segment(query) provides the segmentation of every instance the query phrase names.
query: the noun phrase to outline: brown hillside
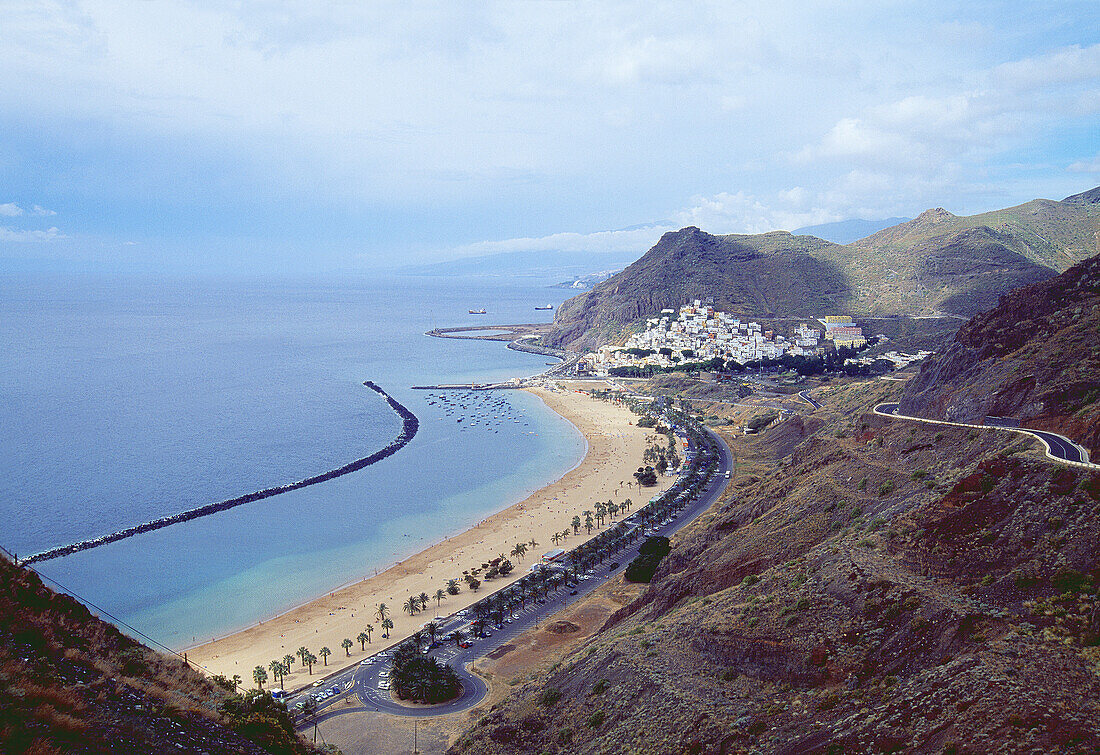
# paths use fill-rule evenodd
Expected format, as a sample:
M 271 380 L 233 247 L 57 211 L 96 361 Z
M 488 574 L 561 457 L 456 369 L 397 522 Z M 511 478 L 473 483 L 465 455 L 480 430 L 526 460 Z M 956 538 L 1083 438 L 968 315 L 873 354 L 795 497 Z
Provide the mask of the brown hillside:
M 209 753 L 213 755 L 316 752 L 296 737 L 285 710 L 273 705 L 269 696 L 253 698 L 233 695 L 178 659 L 156 653 L 91 615 L 81 603 L 45 587 L 37 575 L 0 558 L 0 751 L 7 753 Z
M 759 317 L 808 316 L 842 307 L 851 293 L 845 276 L 821 250 L 838 246 L 816 238 L 779 232 L 754 236 L 715 236 L 691 227 L 665 234 L 643 257 L 612 278 L 563 304 L 556 313 L 554 330 L 547 340 L 573 348 L 588 348 L 618 337 L 627 325 L 667 307 L 675 307 L 697 298 L 710 301 L 717 308 Z
M 954 340 L 944 352 L 926 360 L 918 377 L 910 382 L 900 402 L 903 414 L 979 424 L 988 415 L 1018 418 L 1025 426 L 1061 432 L 1088 447 L 1093 454 L 1100 454 L 1100 255 L 1073 267 L 1058 277 L 1004 295 L 997 307 L 972 319 L 957 332 Z
M 680 537 L 641 598 L 620 610 L 589 642 L 495 707 L 455 744 L 452 753 L 788 753 L 887 752 L 956 753 L 1095 752 L 1100 745 L 1097 586 L 1100 582 L 1100 477 L 1017 456 L 1021 446 L 1007 433 L 923 426 L 870 415 L 865 409 L 890 395 L 888 383 L 826 390 L 827 423 L 819 428 L 793 419 L 756 440 L 732 439 L 742 470 L 726 498 Z

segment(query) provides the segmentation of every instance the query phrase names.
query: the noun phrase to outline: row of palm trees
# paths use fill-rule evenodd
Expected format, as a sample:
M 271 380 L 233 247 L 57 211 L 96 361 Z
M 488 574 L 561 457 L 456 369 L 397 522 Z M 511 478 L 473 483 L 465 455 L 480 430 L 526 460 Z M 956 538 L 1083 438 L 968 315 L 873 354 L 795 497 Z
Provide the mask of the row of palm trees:
M 570 551 L 567 557 L 571 569 L 542 568 L 531 571 L 512 584 L 472 605 L 475 618 L 473 630 L 480 635 L 489 621 L 499 625 L 518 608 L 522 610 L 530 600 L 544 600 L 546 596 L 596 564 L 601 563 L 638 539 L 646 527 L 664 520 L 671 514 L 682 509 L 704 489 L 714 472 L 718 451 L 715 441 L 686 415 L 677 418 L 695 447 L 696 453 L 684 476 L 662 495 L 640 508 L 631 524 L 621 521 Z M 601 528 L 605 520 L 630 511 L 634 504 L 628 497 L 622 504 L 596 502 L 591 509 L 574 516 L 568 528 L 551 536 L 554 544 L 564 542 L 570 534 L 577 535 L 584 525 L 590 535 L 593 527 Z M 296 654 L 301 666 L 307 667 L 310 675 L 319 658 L 303 646 L 295 654 L 271 661 L 266 669 L 258 664 L 253 671 L 253 678 L 259 688 L 272 677 L 278 685 L 291 670 Z M 401 609 L 411 616 L 427 608 L 433 598 L 439 607 L 443 598 L 461 593 L 458 580 L 451 579 L 432 596 L 424 592 L 408 598 Z M 374 614 L 380 625 L 383 637 L 388 638 L 394 626 L 387 603 L 378 603 Z M 433 645 L 439 628 L 435 622 L 429 622 L 421 632 L 414 633 L 413 638 L 419 645 L 425 635 Z M 521 560 L 538 543 L 532 539 L 526 543 L 517 543 L 509 555 Z M 363 652 L 375 629 L 373 624 L 367 624 L 357 637 Z M 323 646 L 318 652 L 326 666 L 332 651 Z M 346 637 L 341 644 L 347 657 L 355 642 Z M 458 644 L 465 638 L 457 631 L 453 637 Z
M 475 617 L 473 628 L 479 635 L 489 623 L 501 624 L 516 608 L 523 609 L 528 601 L 544 599 L 549 594 L 596 564 L 601 563 L 638 539 L 646 527 L 656 524 L 683 508 L 703 491 L 714 473 L 719 453 L 715 441 L 688 417 L 677 417 L 697 452 L 683 476 L 666 492 L 640 509 L 629 524 L 621 521 L 570 551 L 567 560 L 571 568 L 562 569 L 550 568 L 534 570 L 507 587 L 475 603 L 472 607 Z M 630 511 L 634 503 L 628 498 L 619 506 L 612 501 L 595 503 L 592 509 L 574 517 L 571 524 L 575 536 L 582 525 L 591 533 L 593 527 L 601 527 L 606 518 Z M 565 541 L 570 533 L 567 529 L 551 538 L 555 544 Z

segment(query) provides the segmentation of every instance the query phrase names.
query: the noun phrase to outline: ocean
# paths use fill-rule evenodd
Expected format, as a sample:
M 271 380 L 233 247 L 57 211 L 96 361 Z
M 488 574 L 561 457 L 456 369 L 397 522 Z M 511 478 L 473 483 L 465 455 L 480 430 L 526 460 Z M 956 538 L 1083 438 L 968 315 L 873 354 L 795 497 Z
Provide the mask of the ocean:
M 533 306 L 562 302 L 570 292 L 547 287 L 553 280 L 411 276 L 246 280 L 78 275 L 0 276 L 0 546 L 21 556 L 105 534 L 180 511 L 324 472 L 388 445 L 400 430 L 400 418 L 362 381 L 371 379 L 419 417 L 421 427 L 410 444 L 377 464 L 343 477 L 36 565 L 37 570 L 111 616 L 174 650 L 240 629 L 387 566 L 525 497 L 578 464 L 586 446 L 576 429 L 529 394 L 512 390 L 465 396 L 459 409 L 412 385 L 494 381 L 543 371 L 548 359 L 506 349 L 502 343 L 430 338 L 423 333 L 433 327 L 548 321 L 554 313 Z M 484 407 L 489 395 L 505 403 Z

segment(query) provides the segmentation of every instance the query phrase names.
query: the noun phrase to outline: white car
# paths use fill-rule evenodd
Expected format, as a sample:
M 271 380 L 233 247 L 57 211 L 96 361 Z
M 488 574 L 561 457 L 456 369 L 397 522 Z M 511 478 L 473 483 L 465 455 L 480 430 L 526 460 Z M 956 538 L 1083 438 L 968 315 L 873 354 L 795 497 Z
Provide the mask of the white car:
M 365 666 L 370 665 L 373 663 L 373 659 L 368 658 L 364 660 L 359 663 L 360 666 Z
M 389 672 L 388 670 L 384 670 L 379 672 L 379 677 L 384 679 L 388 677 L 389 676 Z
M 390 687 L 390 682 L 385 680 L 379 682 L 378 687 L 379 689 L 388 690 Z

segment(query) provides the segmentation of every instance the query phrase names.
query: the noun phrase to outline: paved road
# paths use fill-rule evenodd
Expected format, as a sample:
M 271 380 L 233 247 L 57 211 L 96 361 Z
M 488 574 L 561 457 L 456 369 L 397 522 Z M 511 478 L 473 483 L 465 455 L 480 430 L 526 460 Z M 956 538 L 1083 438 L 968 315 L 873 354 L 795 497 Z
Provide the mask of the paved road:
M 822 405 L 816 400 L 811 397 L 808 390 L 798 392 L 798 396 L 810 404 L 815 408 L 821 408 Z
M 487 693 L 485 682 L 467 670 L 467 665 L 515 639 L 521 633 L 536 626 L 570 604 L 583 599 L 613 576 L 617 575 L 636 556 L 644 538 L 637 543 L 610 557 L 607 562 L 584 573 L 575 587 L 565 585 L 547 595 L 545 600 L 531 602 L 500 627 L 494 627 L 485 638 L 471 638 L 471 647 L 463 649 L 450 642 L 432 650 L 430 654 L 454 667 L 464 685 L 460 698 L 438 706 L 408 706 L 396 702 L 388 689 L 380 686 L 389 674 L 392 649 L 370 656 L 359 664 L 327 678 L 315 688 L 308 688 L 287 700 L 291 710 L 311 694 L 334 690 L 333 694 L 317 703 L 316 721 L 358 709 L 347 705 L 348 698 L 355 694 L 368 709 L 406 717 L 438 716 L 466 710 L 480 703 Z M 717 470 L 708 486 L 695 501 L 689 504 L 665 525 L 655 528 L 655 534 L 670 536 L 703 513 L 719 498 L 728 483 L 725 473 L 733 467 L 732 455 L 725 443 L 718 439 L 719 456 Z M 445 635 L 469 623 L 468 619 L 453 615 L 441 621 L 440 635 Z M 298 725 L 303 730 L 314 725 L 314 719 L 299 716 Z M 613 562 L 621 565 L 612 568 Z
M 874 413 L 882 415 L 935 424 L 988 429 L 996 428 L 1033 436 L 1040 439 L 1047 448 L 1047 456 L 1056 460 L 1073 464 L 1100 467 L 1100 465 L 1090 463 L 1087 450 L 1065 437 L 1056 433 L 1013 426 L 996 422 L 982 425 L 939 421 L 899 414 L 897 402 L 879 404 L 873 408 Z

